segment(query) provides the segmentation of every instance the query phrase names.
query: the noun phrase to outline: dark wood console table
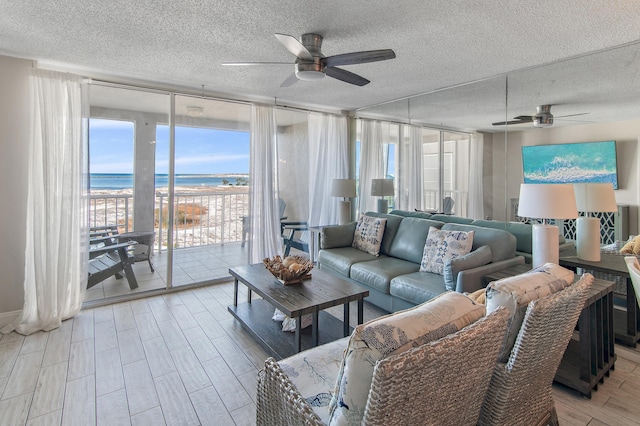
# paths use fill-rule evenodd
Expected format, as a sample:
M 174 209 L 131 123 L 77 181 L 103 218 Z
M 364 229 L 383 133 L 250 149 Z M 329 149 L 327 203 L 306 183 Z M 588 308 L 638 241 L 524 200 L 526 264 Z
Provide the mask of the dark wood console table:
M 578 320 L 577 327 L 578 331 L 570 341 L 554 378 L 555 381 L 573 389 L 590 398 L 592 390 L 597 390 L 598 383 L 603 381 L 613 368 L 617 357 L 615 353 L 613 319 L 613 294 L 615 283 L 599 279 L 595 279 Z M 529 264 L 513 266 L 505 270 L 488 275 L 485 279 L 489 282 L 527 272 L 532 268 Z
M 587 272 L 593 271 L 623 277 L 626 282 L 626 294 L 624 302 L 624 306 L 615 306 L 614 313 L 614 326 L 616 342 L 628 346 L 635 347 L 640 337 L 640 315 L 635 293 L 624 258 L 625 256 L 613 254 L 602 253 L 600 262 L 594 262 L 578 259 L 574 249 L 560 251 L 560 256 L 559 263 L 563 266 L 575 270 L 581 268 Z

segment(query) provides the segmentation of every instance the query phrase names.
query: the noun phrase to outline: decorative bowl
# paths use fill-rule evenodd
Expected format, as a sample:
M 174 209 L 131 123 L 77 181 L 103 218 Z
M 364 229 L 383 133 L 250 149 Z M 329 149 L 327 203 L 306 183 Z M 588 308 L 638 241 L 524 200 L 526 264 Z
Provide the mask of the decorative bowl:
M 271 259 L 266 257 L 263 261 L 268 271 L 272 273 L 276 279 L 285 285 L 300 283 L 300 282 L 311 277 L 310 272 L 313 268 L 313 263 L 308 259 L 301 256 L 294 255 L 285 257 L 284 259 L 277 255 Z

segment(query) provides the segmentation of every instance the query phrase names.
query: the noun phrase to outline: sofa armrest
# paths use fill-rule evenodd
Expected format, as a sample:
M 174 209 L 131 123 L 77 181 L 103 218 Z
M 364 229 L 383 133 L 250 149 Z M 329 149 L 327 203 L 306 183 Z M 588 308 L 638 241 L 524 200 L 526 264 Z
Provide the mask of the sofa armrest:
M 352 222 L 344 225 L 328 226 L 322 228 L 320 234 L 320 249 L 324 249 L 344 247 L 349 247 L 352 245 L 357 222 Z
M 471 293 L 485 287 L 484 277 L 489 274 L 524 263 L 524 257 L 520 256 L 511 258 L 466 270 L 460 271 L 458 275 L 456 286 L 456 291 L 463 293 Z

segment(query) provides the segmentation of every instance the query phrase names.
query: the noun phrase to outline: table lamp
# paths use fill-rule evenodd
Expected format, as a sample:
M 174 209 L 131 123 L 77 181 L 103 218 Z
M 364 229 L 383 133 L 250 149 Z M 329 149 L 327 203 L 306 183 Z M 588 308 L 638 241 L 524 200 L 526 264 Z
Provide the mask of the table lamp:
M 378 196 L 382 197 L 378 201 L 378 213 L 388 213 L 388 201 L 383 197 L 389 196 L 393 196 L 394 192 L 393 179 L 372 179 L 371 194 L 373 196 Z
M 586 214 L 578 218 L 576 224 L 576 238 L 577 256 L 579 259 L 596 262 L 601 260 L 600 249 L 601 240 L 600 223 L 600 219 L 595 217 L 589 216 L 590 213 L 599 212 L 617 212 L 617 206 L 612 183 L 585 183 L 574 185 L 575 196 L 578 211 Z
M 342 225 L 348 223 L 351 217 L 351 201 L 348 199 L 356 196 L 356 181 L 352 179 L 334 179 L 332 183 L 331 195 L 335 197 L 341 197 L 344 199 L 339 202 L 339 224 Z
M 559 230 L 557 226 L 546 224 L 547 219 L 574 219 L 578 217 L 573 185 L 569 184 L 521 184 L 519 197 L 518 216 L 522 217 L 543 219 L 543 223 L 532 225 L 532 267 L 536 267 L 548 262 L 559 264 Z

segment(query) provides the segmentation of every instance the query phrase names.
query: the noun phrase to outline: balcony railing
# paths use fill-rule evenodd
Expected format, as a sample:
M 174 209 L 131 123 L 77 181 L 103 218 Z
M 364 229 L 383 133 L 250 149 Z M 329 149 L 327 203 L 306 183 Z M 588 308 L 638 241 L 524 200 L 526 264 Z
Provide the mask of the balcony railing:
M 248 194 L 246 190 L 239 191 L 177 192 L 174 197 L 174 215 L 173 242 L 174 248 L 179 248 L 218 244 L 241 241 L 242 237 L 242 217 L 248 216 Z M 118 224 L 121 232 L 133 231 L 133 215 L 134 209 L 133 196 L 129 194 L 102 194 L 100 195 L 91 195 L 90 210 L 90 226 L 98 226 Z M 167 248 L 169 208 L 167 193 L 157 192 L 155 197 L 154 222 L 154 229 L 156 233 L 155 249 L 159 252 Z

